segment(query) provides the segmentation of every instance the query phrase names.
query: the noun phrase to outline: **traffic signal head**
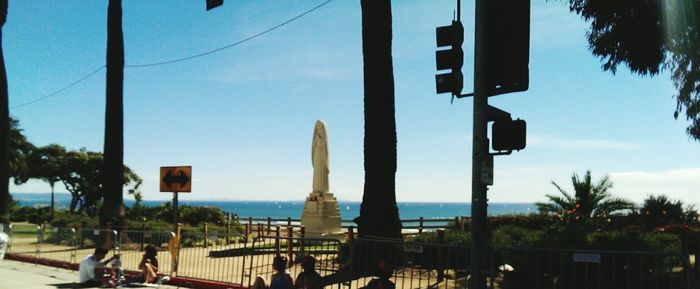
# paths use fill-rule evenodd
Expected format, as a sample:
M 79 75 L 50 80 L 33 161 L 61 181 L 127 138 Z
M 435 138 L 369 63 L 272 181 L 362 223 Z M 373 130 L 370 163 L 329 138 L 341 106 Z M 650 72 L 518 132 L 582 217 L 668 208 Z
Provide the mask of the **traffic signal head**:
M 486 31 L 484 39 L 485 43 L 485 52 L 487 93 L 489 96 L 518 91 L 527 91 L 529 84 L 529 44 L 530 22 L 530 0 L 489 0 L 483 2 L 487 5 L 485 21 Z
M 461 70 L 463 63 L 463 51 L 461 47 L 464 39 L 464 28 L 460 21 L 452 21 L 452 26 L 436 27 L 436 40 L 438 48 L 448 46 L 450 48 L 436 51 L 436 65 L 438 70 L 451 70 L 449 73 L 436 74 L 436 85 L 437 93 L 443 93 L 450 92 L 454 95 L 460 95 L 463 87 L 463 76 Z
M 206 9 L 207 11 L 222 5 L 223 4 L 223 0 L 206 0 Z
M 519 120 L 498 120 L 493 123 L 492 128 L 492 148 L 497 151 L 507 151 L 524 149 L 526 145 L 526 122 L 523 120 L 517 119 Z

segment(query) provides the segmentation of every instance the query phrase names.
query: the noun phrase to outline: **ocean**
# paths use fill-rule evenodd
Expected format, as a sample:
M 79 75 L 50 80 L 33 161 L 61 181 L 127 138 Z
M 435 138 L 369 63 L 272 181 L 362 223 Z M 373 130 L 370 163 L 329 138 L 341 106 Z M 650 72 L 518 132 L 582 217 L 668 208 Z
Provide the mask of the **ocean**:
M 252 217 L 257 218 L 270 217 L 274 219 L 280 219 L 290 217 L 294 219 L 300 218 L 305 201 L 245 201 L 223 200 L 180 200 L 179 205 L 219 207 L 226 212 L 236 214 L 242 218 Z M 417 219 L 421 217 L 429 219 L 453 218 L 457 216 L 469 216 L 471 208 L 470 203 L 410 202 L 398 202 L 400 219 Z M 536 212 L 536 206 L 532 203 L 489 203 L 488 212 L 490 216 L 509 214 L 527 214 L 531 212 Z M 13 198 L 20 201 L 20 206 L 46 206 L 50 204 L 50 193 L 12 193 Z M 339 200 L 340 215 L 343 220 L 350 220 L 359 216 L 360 202 Z M 56 208 L 68 208 L 70 201 L 70 194 L 56 194 Z M 167 201 L 144 200 L 143 204 L 147 206 L 157 206 Z M 131 199 L 125 199 L 125 206 L 131 206 L 135 201 Z

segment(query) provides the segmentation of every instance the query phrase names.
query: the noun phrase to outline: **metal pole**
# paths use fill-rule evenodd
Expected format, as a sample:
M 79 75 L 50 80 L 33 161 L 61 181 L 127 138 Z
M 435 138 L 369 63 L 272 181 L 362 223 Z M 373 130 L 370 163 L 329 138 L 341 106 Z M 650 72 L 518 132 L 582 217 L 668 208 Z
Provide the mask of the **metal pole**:
M 486 242 L 487 206 L 487 186 L 483 183 L 482 176 L 483 163 L 488 155 L 487 116 L 488 98 L 485 71 L 486 66 L 484 54 L 486 45 L 485 41 L 485 32 L 486 0 L 476 0 L 475 17 L 475 42 L 474 93 L 473 136 L 472 173 L 471 228 L 472 245 L 471 260 L 471 289 L 486 289 L 486 277 L 482 268 L 487 264 L 485 256 L 487 246 Z
M 173 192 L 173 219 L 174 225 L 173 223 L 174 228 L 173 231 L 176 232 L 178 228 L 179 219 L 178 208 L 178 192 Z

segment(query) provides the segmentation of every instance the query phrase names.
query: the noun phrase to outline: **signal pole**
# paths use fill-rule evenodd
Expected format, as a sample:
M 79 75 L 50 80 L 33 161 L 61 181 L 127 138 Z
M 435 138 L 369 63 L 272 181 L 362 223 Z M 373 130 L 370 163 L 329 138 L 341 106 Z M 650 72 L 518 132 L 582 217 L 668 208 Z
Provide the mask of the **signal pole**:
M 475 15 L 474 83 L 473 126 L 472 178 L 471 219 L 471 236 L 472 240 L 471 259 L 471 289 L 486 289 L 486 277 L 483 270 L 487 262 L 486 258 L 487 200 L 487 187 L 482 178 L 482 172 L 485 162 L 489 156 L 489 148 L 487 131 L 488 117 L 487 119 L 488 101 L 486 71 L 487 64 L 484 55 L 486 44 L 484 40 L 486 31 L 485 27 L 486 5 L 485 0 L 476 0 Z M 458 7 L 460 7 L 460 0 L 458 0 Z

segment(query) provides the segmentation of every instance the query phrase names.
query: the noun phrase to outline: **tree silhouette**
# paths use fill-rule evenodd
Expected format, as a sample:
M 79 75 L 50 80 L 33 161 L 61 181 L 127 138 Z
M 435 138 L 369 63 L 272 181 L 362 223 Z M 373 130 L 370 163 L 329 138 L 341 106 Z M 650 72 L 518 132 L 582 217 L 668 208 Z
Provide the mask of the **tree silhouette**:
M 30 156 L 28 163 L 31 168 L 31 177 L 40 179 L 48 183 L 51 188 L 51 220 L 53 220 L 55 208 L 55 184 L 61 181 L 61 177 L 67 169 L 66 158 L 67 151 L 63 146 L 56 144 L 52 144 L 42 147 L 36 148 Z
M 678 91 L 673 97 L 678 101 L 674 117 L 678 118 L 681 112 L 685 111 L 686 119 L 691 122 L 687 129 L 687 133 L 696 140 L 700 141 L 700 2 L 687 0 L 671 1 L 654 0 L 632 1 L 569 0 L 571 11 L 578 14 L 591 23 L 587 36 L 592 54 L 603 59 L 603 70 L 615 73 L 619 64 L 626 64 L 633 73 L 644 75 L 656 75 L 664 69 L 671 69 L 671 77 Z
M 103 176 L 104 202 L 100 211 L 100 221 L 103 225 L 108 222 L 112 222 L 116 226 L 121 226 L 124 222 L 123 197 L 123 186 L 124 182 L 123 169 L 123 83 L 124 57 L 124 47 L 122 25 L 122 5 L 121 0 L 109 0 L 108 9 L 108 19 L 106 73 L 106 105 L 104 149 L 104 165 Z
M 587 171 L 582 180 L 575 172 L 572 177 L 572 183 L 574 190 L 573 196 L 556 183 L 552 182 L 561 195 L 545 195 L 549 199 L 548 203 L 537 202 L 536 205 L 541 213 L 551 213 L 559 215 L 566 219 L 579 220 L 584 220 L 593 217 L 603 217 L 620 210 L 627 210 L 635 208 L 632 203 L 623 199 L 614 197 L 609 192 L 613 185 L 608 176 L 603 177 L 595 184 L 592 183 L 590 171 Z
M 2 49 L 2 28 L 6 21 L 8 6 L 8 0 L 0 0 L 0 223 L 9 223 L 9 207 L 10 203 L 9 184 L 9 135 L 10 127 L 9 104 L 8 87 L 6 71 L 4 60 L 4 55 Z
M 364 118 L 365 122 L 364 155 L 365 180 L 363 197 L 359 216 L 356 220 L 359 237 L 378 237 L 401 238 L 401 225 L 396 204 L 395 187 L 396 159 L 396 133 L 394 99 L 394 84 L 391 48 L 392 42 L 392 27 L 391 4 L 389 0 L 361 0 L 362 16 L 362 29 L 364 72 Z

